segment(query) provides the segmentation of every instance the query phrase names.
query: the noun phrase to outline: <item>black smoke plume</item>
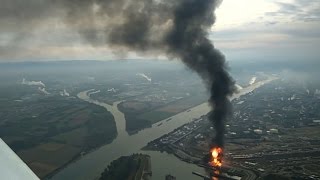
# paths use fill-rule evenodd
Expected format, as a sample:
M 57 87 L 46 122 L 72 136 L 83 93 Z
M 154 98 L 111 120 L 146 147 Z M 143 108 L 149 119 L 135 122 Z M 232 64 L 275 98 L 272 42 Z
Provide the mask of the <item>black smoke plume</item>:
M 221 0 L 27 0 L 0 0 L 0 23 L 5 31 L 14 31 L 18 34 L 17 38 L 21 39 L 21 36 L 28 36 L 28 33 L 34 30 L 39 26 L 48 26 L 57 19 L 63 19 L 66 25 L 75 31 L 79 32 L 84 39 L 94 46 L 107 46 L 116 52 L 136 52 L 145 55 L 166 55 L 170 58 L 179 59 L 188 67 L 196 72 L 202 77 L 208 88 L 211 94 L 209 101 L 214 108 L 209 117 L 213 124 L 216 131 L 215 145 L 223 147 L 224 123 L 229 110 L 229 102 L 228 98 L 233 92 L 234 88 L 234 84 L 226 69 L 225 57 L 215 48 L 207 36 L 210 29 L 215 21 L 214 11 L 219 4 Z
M 215 21 L 215 17 L 214 12 L 220 1 L 216 0 L 69 0 L 67 1 L 59 1 L 67 10 L 67 22 L 77 29 L 87 40 L 95 45 L 105 43 L 116 49 L 122 49 L 146 53 L 164 53 L 171 57 L 179 59 L 188 67 L 198 73 L 206 83 L 211 94 L 209 101 L 213 108 L 209 118 L 215 128 L 216 134 L 213 144 L 217 146 L 223 147 L 223 143 L 225 127 L 224 123 L 230 108 L 228 97 L 234 92 L 234 83 L 227 70 L 224 56 L 216 49 L 207 37 L 209 31 Z
M 169 51 L 175 54 L 191 69 L 195 71 L 204 79 L 207 84 L 211 94 L 209 101 L 213 107 L 213 109 L 209 116 L 209 120 L 212 122 L 216 132 L 216 136 L 212 145 L 216 146 L 223 147 L 225 125 L 224 123 L 229 112 L 230 106 L 228 96 L 232 94 L 234 90 L 234 82 L 226 70 L 225 57 L 217 50 L 216 50 L 211 42 L 207 37 L 207 32 L 214 22 L 214 12 L 217 2 L 214 0 L 184 0 L 174 11 L 174 23 L 173 28 L 166 41 L 169 47 Z

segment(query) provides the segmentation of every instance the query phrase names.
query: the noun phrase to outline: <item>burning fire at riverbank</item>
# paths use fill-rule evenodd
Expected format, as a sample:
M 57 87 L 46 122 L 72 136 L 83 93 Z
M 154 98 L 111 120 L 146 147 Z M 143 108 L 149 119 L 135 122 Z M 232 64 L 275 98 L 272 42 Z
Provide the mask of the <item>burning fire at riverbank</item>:
M 209 163 L 212 166 L 216 168 L 221 167 L 222 165 L 223 149 L 220 147 L 215 147 L 211 149 L 210 154 L 211 152 L 211 157 Z

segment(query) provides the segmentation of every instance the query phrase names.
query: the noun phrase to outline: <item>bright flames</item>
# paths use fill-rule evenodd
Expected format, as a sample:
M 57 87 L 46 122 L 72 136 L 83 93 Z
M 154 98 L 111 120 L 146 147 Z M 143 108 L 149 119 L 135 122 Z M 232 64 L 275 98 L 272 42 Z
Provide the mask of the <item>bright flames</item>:
M 223 152 L 222 148 L 218 147 L 214 147 L 216 148 L 211 149 L 211 159 L 209 163 L 211 166 L 216 167 L 221 167 L 222 165 L 222 158 Z

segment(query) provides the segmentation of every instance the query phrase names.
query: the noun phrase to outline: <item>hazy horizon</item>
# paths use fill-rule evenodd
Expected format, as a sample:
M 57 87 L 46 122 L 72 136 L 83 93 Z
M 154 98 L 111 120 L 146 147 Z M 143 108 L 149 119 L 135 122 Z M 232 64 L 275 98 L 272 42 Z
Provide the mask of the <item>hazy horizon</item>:
M 319 62 L 320 30 L 320 6 L 317 0 L 303 1 L 305 0 L 249 0 L 245 2 L 240 2 L 236 0 L 224 0 L 220 6 L 216 9 L 216 22 L 209 33 L 209 37 L 214 43 L 216 48 L 220 50 L 226 57 L 227 61 L 259 61 L 263 62 L 272 61 L 282 61 L 307 63 L 310 62 Z M 0 62 L 35 61 L 78 60 L 109 60 L 122 58 L 131 59 L 171 59 L 160 53 L 138 53 L 134 51 L 119 51 L 112 48 L 110 44 L 101 42 L 97 44 L 93 44 L 80 36 L 79 31 L 93 32 L 95 31 L 99 32 L 101 27 L 92 25 L 83 17 L 83 22 L 79 23 L 78 30 L 71 27 L 66 23 L 67 14 L 65 9 L 58 3 L 53 3 L 47 0 L 40 2 L 36 0 L 28 1 L 23 1 L 1 0 L 0 15 Z M 95 23 L 104 23 L 102 19 L 96 18 Z

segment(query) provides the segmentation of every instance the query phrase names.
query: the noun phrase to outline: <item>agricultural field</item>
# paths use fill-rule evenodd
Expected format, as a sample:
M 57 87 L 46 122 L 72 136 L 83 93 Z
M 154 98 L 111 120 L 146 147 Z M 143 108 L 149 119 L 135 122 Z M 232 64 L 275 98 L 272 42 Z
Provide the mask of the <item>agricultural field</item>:
M 15 91 L 7 93 L 6 99 L 2 98 L 0 101 L 1 114 L 0 125 L 0 136 L 27 164 L 40 178 L 44 178 L 73 160 L 83 154 L 104 144 L 111 143 L 117 134 L 114 118 L 106 109 L 83 101 L 75 97 L 65 97 L 53 95 L 48 95 L 44 96 L 37 93 L 33 87 L 22 87 L 18 85 Z
M 176 100 L 168 101 L 171 103 L 160 103 L 140 101 L 135 100 L 133 101 L 124 101 L 118 105 L 119 109 L 125 114 L 127 126 L 126 127 L 129 133 L 135 132 L 147 127 L 151 126 L 153 124 L 186 110 L 207 101 L 205 94 L 200 94 L 202 95 L 187 96 L 183 98 L 180 98 Z
M 79 148 L 64 144 L 52 143 L 45 143 L 47 144 L 42 144 L 32 148 L 25 150 L 19 152 L 18 154 L 29 166 L 34 172 L 36 172 L 39 177 L 43 177 L 57 169 L 67 163 L 71 160 L 77 156 L 78 156 L 81 151 L 81 149 Z

